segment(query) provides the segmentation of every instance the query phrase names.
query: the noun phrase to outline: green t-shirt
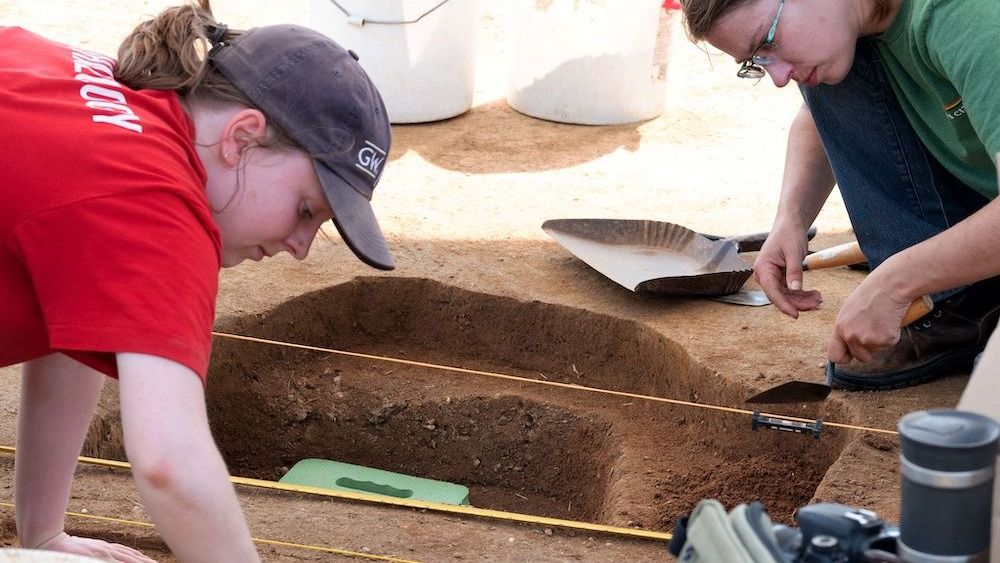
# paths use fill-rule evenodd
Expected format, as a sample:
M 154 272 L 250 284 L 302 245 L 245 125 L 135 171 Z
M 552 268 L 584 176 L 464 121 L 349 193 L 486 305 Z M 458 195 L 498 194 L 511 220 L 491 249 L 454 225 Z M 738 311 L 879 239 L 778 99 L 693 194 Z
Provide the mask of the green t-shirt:
M 1000 148 L 1000 0 L 903 0 L 900 12 L 887 31 L 879 37 L 877 44 L 892 85 L 906 115 L 923 142 L 944 167 L 962 181 L 990 198 L 998 196 L 997 175 L 994 159 Z

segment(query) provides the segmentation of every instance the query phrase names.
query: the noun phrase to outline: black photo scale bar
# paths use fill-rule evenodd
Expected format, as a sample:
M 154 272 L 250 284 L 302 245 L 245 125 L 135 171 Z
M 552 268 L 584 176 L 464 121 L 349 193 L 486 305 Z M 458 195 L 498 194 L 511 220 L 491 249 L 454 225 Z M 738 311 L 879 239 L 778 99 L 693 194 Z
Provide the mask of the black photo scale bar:
M 754 411 L 752 417 L 752 428 L 755 432 L 760 427 L 795 433 L 810 434 L 817 440 L 820 438 L 822 430 L 822 417 L 812 422 L 804 422 L 789 420 L 762 415 L 760 411 Z

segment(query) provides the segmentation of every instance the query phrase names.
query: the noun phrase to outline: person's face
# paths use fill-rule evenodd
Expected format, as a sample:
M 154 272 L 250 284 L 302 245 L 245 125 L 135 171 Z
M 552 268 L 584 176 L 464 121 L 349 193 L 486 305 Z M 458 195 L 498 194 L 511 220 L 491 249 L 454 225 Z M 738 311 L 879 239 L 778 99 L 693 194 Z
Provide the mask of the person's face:
M 733 10 L 718 21 L 707 36 L 707 42 L 731 56 L 739 63 L 746 61 L 753 55 L 766 63 L 762 67 L 779 88 L 793 80 L 804 85 L 835 84 L 844 79 L 851 68 L 858 32 L 850 17 L 849 2 L 833 2 L 826 0 L 755 0 Z M 773 28 L 772 42 L 766 41 Z
M 248 148 L 237 162 L 236 168 L 240 172 L 227 176 L 230 183 L 228 191 L 221 184 L 209 192 L 212 205 L 216 212 L 215 217 L 222 239 L 222 261 L 224 267 L 234 266 L 246 259 L 258 261 L 286 250 L 300 261 L 306 257 L 318 230 L 332 215 L 310 158 L 303 153 L 295 151 Z

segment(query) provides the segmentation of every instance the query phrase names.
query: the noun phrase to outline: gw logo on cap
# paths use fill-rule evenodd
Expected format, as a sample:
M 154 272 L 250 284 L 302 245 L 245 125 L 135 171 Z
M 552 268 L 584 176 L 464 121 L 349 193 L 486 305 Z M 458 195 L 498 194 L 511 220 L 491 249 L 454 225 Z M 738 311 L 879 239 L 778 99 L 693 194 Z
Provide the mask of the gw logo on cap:
M 374 179 L 378 178 L 381 168 L 386 156 L 386 152 L 374 144 L 369 141 L 365 141 L 365 145 L 358 151 L 355 166 Z

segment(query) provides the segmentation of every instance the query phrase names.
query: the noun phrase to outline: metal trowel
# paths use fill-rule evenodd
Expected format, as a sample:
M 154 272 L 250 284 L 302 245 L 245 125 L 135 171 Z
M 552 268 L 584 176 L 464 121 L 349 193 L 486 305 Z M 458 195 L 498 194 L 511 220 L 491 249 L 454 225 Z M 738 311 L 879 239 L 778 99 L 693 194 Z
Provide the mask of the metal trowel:
M 730 294 L 709 297 L 713 300 L 733 304 L 751 306 L 763 306 L 771 303 L 766 294 L 761 290 L 756 290 L 741 288 L 738 292 Z
M 826 369 L 826 384 L 796 380 L 785 382 L 746 399 L 746 403 L 800 403 L 819 402 L 825 400 L 832 391 L 832 362 L 827 362 Z
M 798 403 L 817 402 L 825 400 L 832 390 L 833 363 L 827 361 L 825 379 L 824 383 L 795 380 L 777 385 L 746 399 L 746 403 Z M 933 309 L 933 302 L 929 296 L 925 296 L 912 302 L 902 320 L 900 326 L 904 326 L 922 317 Z

